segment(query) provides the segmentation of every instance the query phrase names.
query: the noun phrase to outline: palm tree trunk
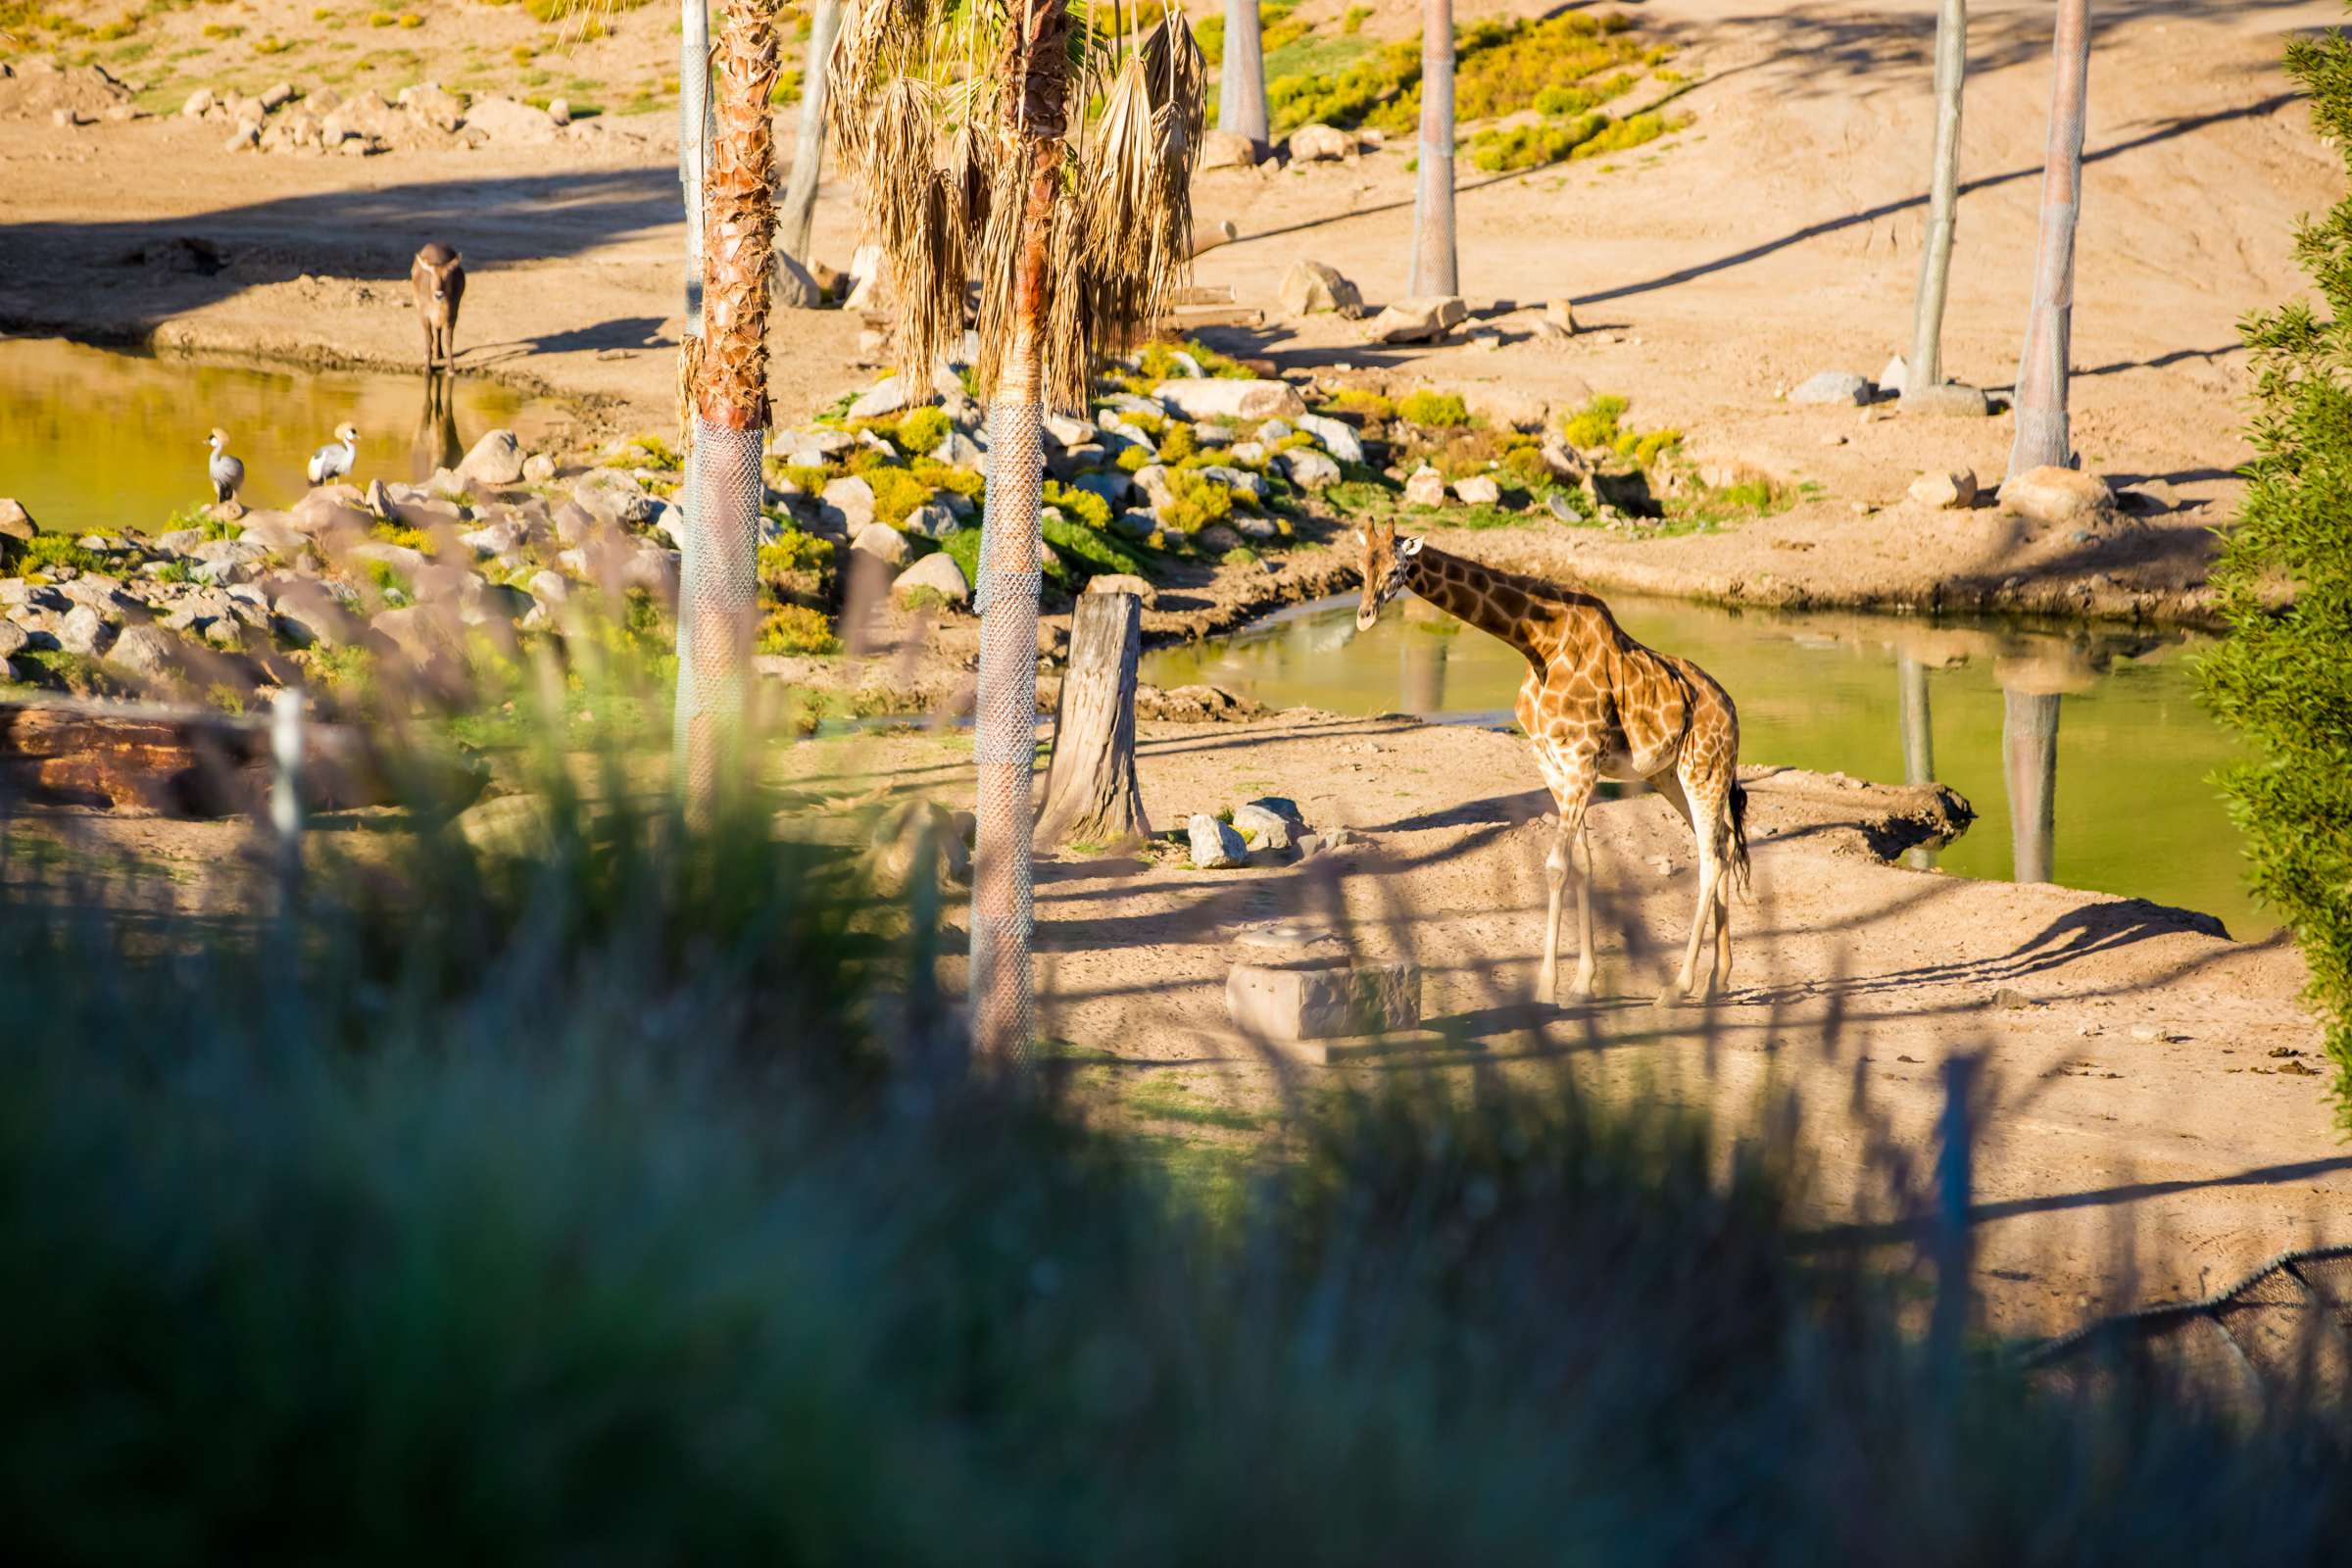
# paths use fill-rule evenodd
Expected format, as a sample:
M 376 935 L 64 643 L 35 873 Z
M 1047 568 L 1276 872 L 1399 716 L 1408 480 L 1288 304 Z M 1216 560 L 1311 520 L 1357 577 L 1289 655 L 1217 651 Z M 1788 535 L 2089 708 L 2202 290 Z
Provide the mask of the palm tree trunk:
M 704 161 L 710 108 L 709 90 L 710 38 L 707 0 L 681 0 L 679 165 L 684 203 L 687 245 L 685 280 L 685 332 L 698 336 L 701 331 Z
M 989 411 L 990 446 L 979 591 L 982 623 L 974 722 L 977 786 L 969 992 L 974 1050 L 1004 1059 L 1024 1057 L 1035 1039 L 1032 871 L 1038 603 L 1042 555 L 1042 423 L 1053 219 L 1060 181 L 1068 81 L 1066 48 L 1069 19 L 1064 0 L 1018 0 L 1012 68 L 1023 77 L 1009 112 L 1020 157 L 1028 161 L 1028 185 L 1015 257 L 1011 319 Z
M 794 161 L 781 205 L 778 248 L 805 266 L 808 261 L 813 215 L 819 187 L 824 142 L 828 65 L 843 20 L 844 0 L 819 0 L 811 19 Z
M 1421 102 L 1415 220 L 1415 249 L 1409 294 L 1417 298 L 1459 294 L 1454 213 L 1454 52 L 1451 0 L 1423 0 L 1423 20 Z
M 1936 38 L 1935 80 L 1936 126 L 1932 168 L 1930 215 L 1916 305 L 1912 353 L 1906 371 L 1905 390 L 1941 385 L 1943 378 L 1940 341 L 1955 230 L 1959 176 L 1959 153 L 1966 62 L 1967 0 L 1941 0 Z
M 2056 742 L 2059 724 L 2060 696 L 2004 689 L 2004 760 L 2013 847 L 2012 879 L 2019 882 L 2048 882 L 2053 873 L 2055 778 L 2057 767 Z
M 768 412 L 766 337 L 774 215 L 772 131 L 768 99 L 778 74 L 778 50 L 770 10 L 760 0 L 736 0 L 725 14 L 714 52 L 716 127 L 705 175 L 704 333 L 688 388 L 694 418 L 693 494 L 682 594 L 691 608 L 681 617 L 681 683 L 692 703 L 681 710 L 689 805 L 706 812 L 730 769 L 726 754 L 740 733 L 756 600 L 756 560 L 762 492 L 760 458 Z
M 1270 129 L 1262 56 L 1262 28 L 1257 0 L 1225 0 L 1223 41 L 1217 129 L 1249 138 L 1260 157 L 1270 147 Z
M 2054 78 L 2034 292 L 2015 396 L 2016 435 L 2007 471 L 2010 477 L 2043 466 L 2070 466 L 2073 460 L 2068 412 L 2068 368 L 2090 39 L 2089 0 L 2058 0 L 2054 46 Z

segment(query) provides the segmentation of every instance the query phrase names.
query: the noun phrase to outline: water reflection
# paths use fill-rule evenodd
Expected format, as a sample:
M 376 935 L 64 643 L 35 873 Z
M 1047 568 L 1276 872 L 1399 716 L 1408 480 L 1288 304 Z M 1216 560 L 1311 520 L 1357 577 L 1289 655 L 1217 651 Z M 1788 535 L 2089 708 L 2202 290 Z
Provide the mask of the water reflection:
M 1621 621 L 1643 642 L 1691 657 L 1724 680 L 1740 706 L 1743 758 L 1884 780 L 1943 781 L 1968 798 L 1980 819 L 1971 833 L 1913 863 L 1972 876 L 2043 880 L 2148 898 L 2219 914 L 2242 937 L 2272 928 L 2243 893 L 2239 842 L 2207 779 L 2232 757 L 2228 741 L 2197 706 L 2183 657 L 2203 640 L 2180 632 L 2075 628 L 1852 613 L 1782 614 L 1628 598 L 1612 602 Z M 1355 635 L 1348 605 L 1301 607 L 1234 639 L 1152 653 L 1143 678 L 1164 685 L 1208 681 L 1278 707 L 1303 705 L 1361 715 L 1401 709 L 1423 715 L 1506 724 L 1525 663 L 1503 644 L 1456 623 L 1425 624 L 1435 612 L 1408 600 L 1414 616 L 1392 612 L 1372 632 Z
M 175 512 L 210 501 L 205 437 L 214 426 L 224 427 L 249 475 L 241 498 L 257 509 L 288 506 L 305 492 L 304 463 L 346 419 L 362 431 L 358 476 L 421 480 L 491 427 L 512 427 L 526 445 L 542 445 L 570 421 L 564 407 L 480 378 L 437 377 L 420 387 L 415 373 L 307 372 L 214 360 L 107 351 L 50 339 L 0 338 L 0 495 L 21 500 L 45 528 L 83 532 L 157 527 Z

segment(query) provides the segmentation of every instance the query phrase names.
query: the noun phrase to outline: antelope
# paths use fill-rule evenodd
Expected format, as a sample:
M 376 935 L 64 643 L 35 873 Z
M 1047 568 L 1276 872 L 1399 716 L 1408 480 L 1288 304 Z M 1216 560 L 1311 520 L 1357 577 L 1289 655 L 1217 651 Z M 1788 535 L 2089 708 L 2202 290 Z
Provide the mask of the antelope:
M 426 343 L 426 369 L 454 367 L 454 333 L 466 280 L 462 256 L 436 241 L 421 248 L 412 263 L 411 281 Z

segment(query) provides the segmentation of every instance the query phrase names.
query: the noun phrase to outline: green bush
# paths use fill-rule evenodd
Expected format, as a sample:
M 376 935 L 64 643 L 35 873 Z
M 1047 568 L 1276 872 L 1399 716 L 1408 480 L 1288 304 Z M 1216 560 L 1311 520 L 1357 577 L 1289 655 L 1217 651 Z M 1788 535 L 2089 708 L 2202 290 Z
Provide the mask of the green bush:
M 770 608 L 763 618 L 758 641 L 758 652 L 770 655 L 831 654 L 842 646 L 827 617 L 819 611 L 801 605 L 778 605 Z
M 1099 530 L 1108 528 L 1111 514 L 1109 506 L 1102 497 L 1090 491 L 1050 479 L 1043 484 L 1043 499 L 1045 504 L 1058 509 L 1066 515 L 1088 527 Z
M 2251 757 L 2221 776 L 2232 814 L 2246 838 L 2250 888 L 2294 932 L 2311 974 L 2309 998 L 2325 1026 L 2340 1127 L 2352 1133 L 2352 396 L 2341 370 L 2352 355 L 2352 199 L 2298 229 L 2297 254 L 2326 307 L 2323 313 L 2301 299 L 2248 319 L 2243 330 L 2254 369 L 2254 409 L 2248 433 L 2256 452 L 2245 496 L 2213 574 L 2230 633 L 2200 669 L 2206 700 L 2221 719 L 2245 739 Z M 2311 95 L 2313 121 L 2324 138 L 2352 169 L 2352 38 L 2332 29 L 2289 42 L 2286 70 Z
M 898 422 L 892 437 L 901 449 L 912 456 L 927 456 L 945 440 L 952 427 L 952 421 L 944 410 L 936 406 L 926 406 L 907 412 Z
M 83 548 L 73 534 L 61 532 L 36 532 L 19 551 L 11 552 L 12 570 L 21 575 L 47 574 L 61 567 L 70 567 L 82 572 L 104 573 L 114 568 L 111 560 L 101 553 Z
M 832 541 L 808 533 L 795 526 L 781 528 L 776 538 L 760 546 L 758 557 L 758 570 L 761 579 L 772 581 L 788 573 L 829 570 L 833 565 L 835 550 Z
M 1162 526 L 1191 533 L 1231 516 L 1234 509 L 1234 495 L 1230 488 L 1220 481 L 1203 477 L 1195 471 L 1182 468 L 1171 470 L 1169 477 L 1174 499 L 1157 513 Z
M 1470 415 L 1464 401 L 1459 395 L 1416 388 L 1398 404 L 1398 413 L 1408 423 L 1435 428 L 1446 428 L 1468 425 Z

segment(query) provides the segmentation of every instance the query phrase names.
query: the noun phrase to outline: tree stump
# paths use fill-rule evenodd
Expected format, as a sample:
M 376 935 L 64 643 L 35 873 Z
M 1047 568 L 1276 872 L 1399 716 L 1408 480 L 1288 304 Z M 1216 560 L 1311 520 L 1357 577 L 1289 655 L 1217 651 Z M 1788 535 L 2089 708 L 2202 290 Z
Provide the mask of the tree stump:
M 1081 594 L 1074 616 L 1069 660 L 1057 706 L 1054 742 L 1038 825 L 1039 842 L 1048 845 L 1081 842 L 1102 845 L 1132 844 L 1150 836 L 1135 767 L 1135 707 L 1140 652 L 1140 600 L 1124 593 Z

